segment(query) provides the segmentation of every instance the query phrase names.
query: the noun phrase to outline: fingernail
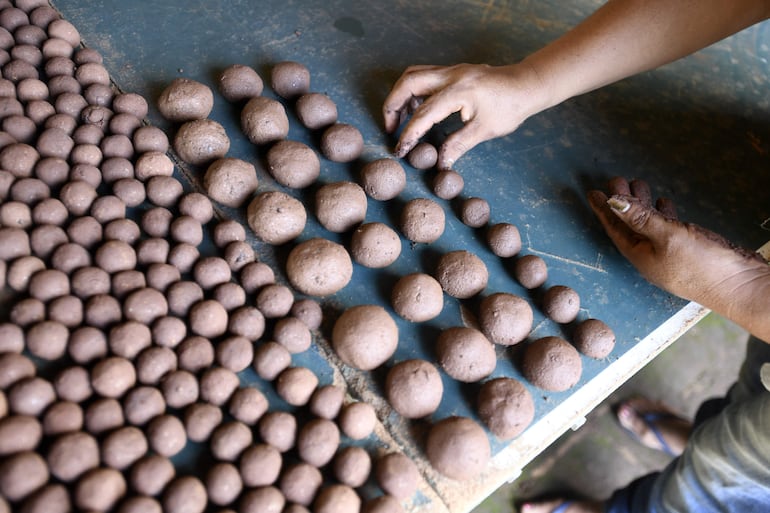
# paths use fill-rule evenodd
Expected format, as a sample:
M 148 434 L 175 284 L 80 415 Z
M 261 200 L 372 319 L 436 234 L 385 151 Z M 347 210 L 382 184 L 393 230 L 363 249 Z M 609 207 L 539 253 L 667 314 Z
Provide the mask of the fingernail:
M 620 213 L 625 213 L 630 209 L 631 205 L 628 201 L 621 198 L 610 197 L 607 202 L 610 207 L 614 210 Z

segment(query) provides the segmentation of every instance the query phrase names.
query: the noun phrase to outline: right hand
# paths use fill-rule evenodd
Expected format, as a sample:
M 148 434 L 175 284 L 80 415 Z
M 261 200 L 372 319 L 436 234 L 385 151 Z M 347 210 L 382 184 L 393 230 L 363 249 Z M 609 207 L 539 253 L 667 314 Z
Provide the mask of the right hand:
M 382 106 L 386 132 L 393 133 L 410 112 L 415 99 L 422 100 L 421 104 L 415 108 L 411 118 L 401 134 L 395 149 L 396 156 L 403 158 L 432 127 L 454 113 L 459 112 L 464 126 L 448 137 L 439 150 L 438 165 L 439 169 L 448 169 L 464 154 L 479 143 L 511 133 L 526 119 L 547 106 L 547 94 L 534 70 L 526 64 L 516 64 L 496 67 L 482 64 L 459 64 L 451 67 L 422 65 L 409 67 L 398 80 Z

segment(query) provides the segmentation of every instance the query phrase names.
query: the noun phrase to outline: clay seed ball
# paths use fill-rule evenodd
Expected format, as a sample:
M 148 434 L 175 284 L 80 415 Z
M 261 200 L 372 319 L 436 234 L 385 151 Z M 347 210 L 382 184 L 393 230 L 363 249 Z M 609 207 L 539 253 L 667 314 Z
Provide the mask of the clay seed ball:
M 213 93 L 209 87 L 197 81 L 185 78 L 176 78 L 161 93 L 157 102 L 158 109 L 165 119 L 174 122 L 184 122 L 206 118 L 213 108 Z
M 371 458 L 365 449 L 355 446 L 349 446 L 341 449 L 334 458 L 334 464 L 333 468 L 335 477 L 343 484 L 356 488 L 365 484 L 369 477 L 372 465 Z
M 347 365 L 362 370 L 371 370 L 379 366 L 392 356 L 398 346 L 398 329 L 395 322 L 383 307 L 376 305 L 359 305 L 346 309 L 334 324 L 332 335 L 332 345 L 339 358 Z
M 386 224 L 378 222 L 361 224 L 353 233 L 350 244 L 352 258 L 361 265 L 371 268 L 382 268 L 394 263 L 401 253 L 401 241 L 398 234 Z
M 15 452 L 30 450 L 35 450 L 42 438 L 43 434 L 42 426 L 38 419 L 32 416 L 22 415 L 11 415 L 0 418 L 0 454 L 4 457 Z M 56 446 L 55 441 L 49 450 L 49 454 Z M 98 463 L 98 451 L 96 459 Z
M 283 511 L 286 504 L 286 500 L 282 492 L 274 486 L 266 486 L 248 490 L 243 493 L 238 502 L 238 509 L 239 513 L 279 513 Z
M 418 468 L 413 461 L 403 453 L 393 452 L 380 457 L 375 464 L 375 476 L 380 487 L 388 494 L 398 499 L 404 500 L 412 496 L 417 489 L 420 477 Z
M 342 181 L 323 185 L 316 191 L 315 200 L 315 213 L 320 223 L 328 230 L 337 233 L 348 232 L 364 220 L 367 209 L 367 203 L 366 194 L 360 186 L 353 182 Z
M 281 191 L 267 191 L 259 194 L 250 202 L 247 211 L 247 222 L 256 235 L 262 240 L 269 244 L 280 245 L 292 240 L 301 234 L 306 224 L 307 214 L 303 205 L 299 200 Z
M 420 418 L 430 415 L 435 412 L 441 401 L 443 393 L 443 385 L 440 374 L 434 365 L 424 360 L 418 359 L 412 359 L 400 362 L 392 367 L 386 376 L 385 389 L 388 401 L 395 410 L 405 418 Z
M 321 139 L 321 153 L 328 159 L 334 162 L 350 162 L 358 158 L 363 153 L 364 141 L 361 132 L 355 127 L 349 124 L 341 123 L 335 123 L 324 130 Z
M 332 460 L 336 452 L 340 442 L 340 432 L 335 422 L 327 419 L 318 418 L 308 421 L 300 430 L 297 437 L 297 449 L 299 457 L 307 463 L 316 467 L 322 467 Z
M 296 289 L 305 294 L 315 296 L 327 296 L 340 290 L 348 284 L 352 276 L 352 261 L 344 246 L 323 238 L 314 238 L 299 244 L 291 250 L 287 259 L 286 270 L 289 281 Z
M 485 237 L 490 248 L 495 255 L 502 258 L 506 258 L 514 256 L 521 250 L 521 240 L 519 231 L 517 227 L 508 223 L 500 223 L 490 226 Z
M 243 483 L 239 471 L 233 464 L 221 462 L 215 464 L 207 470 L 205 478 L 208 500 L 216 505 L 223 506 L 230 504 L 240 495 L 243 487 Z
M 283 453 L 289 450 L 294 446 L 297 428 L 297 422 L 295 417 L 291 413 L 273 410 L 263 415 L 258 424 L 258 429 L 261 439 Z
M 556 392 L 564 391 L 575 385 L 580 378 L 582 371 L 582 363 L 578 351 L 570 344 L 562 338 L 555 336 L 548 336 L 539 339 L 527 346 L 522 362 L 522 371 L 525 377 L 534 385 L 544 390 Z
M 220 336 L 226 332 L 228 324 L 228 316 L 227 312 L 221 304 L 214 300 L 203 300 L 192 306 L 190 310 L 189 317 L 190 327 L 193 333 L 208 338 L 214 338 Z
M 420 142 L 408 153 L 407 158 L 408 161 L 411 166 L 417 169 L 423 170 L 431 168 L 436 165 L 438 157 L 438 151 L 432 144 L 425 142 Z
M 413 273 L 400 278 L 393 287 L 391 298 L 393 307 L 397 314 L 406 319 L 413 322 L 423 322 L 434 318 L 440 314 L 443 308 L 443 290 L 439 282 L 429 275 L 422 273 Z
M 284 401 L 293 406 L 304 406 L 309 400 L 318 384 L 318 379 L 313 371 L 304 367 L 289 367 L 281 372 L 277 379 L 275 384 L 276 392 Z
M 481 292 L 486 286 L 489 278 L 487 267 L 479 257 L 466 250 L 456 250 L 445 254 L 440 257 L 436 270 L 435 276 L 446 293 L 453 297 L 461 299 L 469 298 Z
M 331 385 L 326 385 L 315 389 L 309 403 L 309 408 L 311 412 L 318 417 L 329 419 L 333 419 L 337 417 L 344 401 L 345 391 L 341 386 Z
M 244 486 L 253 487 L 269 486 L 276 482 L 280 473 L 283 462 L 280 452 L 274 447 L 268 444 L 258 443 L 250 446 L 242 453 L 239 463 L 239 468 Z
M 300 96 L 297 100 L 295 106 L 297 116 L 301 123 L 307 128 L 312 130 L 324 128 L 336 122 L 338 118 L 338 114 L 337 107 L 333 100 L 323 93 L 307 93 Z
M 308 92 L 310 87 L 310 73 L 306 66 L 298 62 L 290 61 L 282 61 L 273 65 L 271 72 L 271 87 L 281 97 L 287 99 L 291 99 Z
M 342 432 L 348 437 L 354 440 L 361 440 L 368 437 L 374 431 L 377 421 L 376 413 L 373 406 L 365 402 L 360 401 L 349 403 L 342 408 L 337 420 L 339 426 Z
M 200 119 L 184 123 L 178 130 L 173 143 L 174 149 L 181 159 L 189 164 L 200 165 L 208 163 L 216 159 L 224 157 L 230 148 L 230 140 L 221 124 L 211 119 Z
M 545 261 L 540 257 L 536 255 L 525 255 L 516 260 L 514 267 L 514 275 L 517 281 L 524 287 L 528 289 L 534 289 L 544 284 L 548 276 L 548 270 Z
M 533 397 L 522 383 L 512 378 L 498 378 L 485 382 L 480 388 L 477 402 L 479 416 L 492 433 L 501 440 L 507 440 L 516 437 L 528 427 L 533 420 L 535 411 Z
M 546 315 L 553 320 L 559 323 L 567 323 L 571 322 L 576 318 L 580 308 L 580 298 L 577 292 L 573 289 L 569 287 L 561 285 L 556 285 L 547 289 L 543 296 L 543 310 Z
M 226 68 L 219 77 L 218 88 L 225 99 L 231 102 L 240 102 L 258 96 L 262 93 L 264 85 L 262 80 L 258 73 L 252 68 L 248 66 L 239 64 L 234 64 Z
M 169 483 L 163 492 L 162 502 L 163 506 L 163 511 L 167 513 L 203 513 L 207 504 L 207 498 L 206 489 L 201 480 L 193 476 L 179 476 Z
M 400 163 L 394 159 L 390 158 L 383 158 L 367 163 L 362 169 L 360 175 L 361 185 L 364 189 L 367 195 L 376 200 L 384 201 L 392 199 L 398 196 L 404 189 L 406 185 L 406 174 Z
M 408 201 L 401 212 L 400 221 L 400 228 L 405 237 L 413 242 L 422 243 L 430 243 L 434 242 L 443 234 L 445 227 L 445 214 L 443 209 L 438 203 L 426 198 L 417 198 Z
M 340 484 L 331 484 L 321 489 L 318 494 L 313 504 L 313 513 L 355 513 L 360 511 L 361 505 L 361 499 L 354 489 L 346 485 Z
M 206 194 L 214 200 L 224 205 L 236 208 L 241 206 L 256 190 L 258 186 L 258 180 L 255 167 L 250 163 L 240 159 L 231 157 L 217 159 L 209 165 L 204 176 L 204 187 Z
M 223 416 L 222 408 L 206 403 L 192 403 L 185 408 L 184 415 L 184 421 L 187 437 L 194 442 L 206 442 L 215 428 L 221 424 Z
M 287 348 L 276 342 L 272 341 L 268 341 L 256 347 L 253 363 L 253 367 L 259 377 L 267 381 L 272 381 L 285 369 L 291 364 L 291 354 Z
M 437 339 L 436 350 L 439 365 L 452 377 L 463 382 L 473 382 L 478 381 L 488 376 L 494 371 L 496 364 L 496 354 L 493 344 L 478 330 L 466 327 L 452 327 L 442 331 Z
M 234 391 L 230 397 L 228 404 L 228 411 L 233 418 L 249 425 L 254 425 L 268 409 L 268 404 L 267 400 L 260 390 L 251 386 L 241 387 Z
M 100 459 L 99 446 L 97 440 L 90 434 L 80 431 L 60 435 L 54 439 L 48 450 L 46 458 L 52 475 L 63 482 L 72 482 L 87 471 L 98 466 Z
M 464 187 L 464 180 L 460 174 L 453 170 L 447 169 L 438 172 L 433 181 L 433 191 L 435 195 L 442 199 L 449 200 L 458 196 L 462 191 Z
M 111 468 L 97 468 L 91 470 L 79 479 L 74 490 L 74 501 L 79 510 L 98 511 L 109 511 L 126 492 L 126 484 L 125 479 L 119 470 Z
M 472 198 L 468 198 L 463 201 L 461 209 L 461 220 L 466 225 L 475 228 L 480 228 L 488 223 L 490 216 L 490 207 L 488 202 L 481 198 L 474 197 Z
M 240 455 L 248 446 L 252 444 L 253 438 L 251 428 L 245 424 L 239 421 L 229 421 L 218 426 L 213 432 L 209 441 L 211 451 L 215 458 L 224 461 L 236 461 Z
M 241 111 L 240 121 L 242 131 L 252 143 L 260 145 L 285 139 L 289 130 L 289 121 L 284 107 L 280 102 L 263 96 L 258 96 L 249 100 Z
M 136 382 L 136 372 L 134 366 L 131 361 L 125 358 L 116 356 L 111 356 L 100 361 L 91 369 L 91 383 L 95 392 L 104 397 L 109 398 L 118 398 L 123 396 Z
M 432 426 L 428 435 L 426 443 L 426 454 L 432 466 L 439 472 L 445 476 L 456 480 L 468 480 L 478 476 L 487 465 L 491 456 L 491 450 L 488 438 L 483 428 L 478 424 L 469 418 L 454 416 L 442 420 Z
M 274 144 L 267 153 L 268 170 L 278 183 L 291 188 L 304 188 L 314 183 L 320 173 L 320 161 L 314 150 L 305 144 L 297 141 L 283 140 Z
M 319 303 L 312 299 L 306 298 L 296 300 L 292 306 L 290 314 L 304 323 L 310 330 L 316 330 L 320 327 L 323 320 L 323 311 Z
M 517 344 L 526 338 L 531 330 L 534 318 L 532 309 L 527 301 L 520 297 L 509 293 L 495 293 L 483 299 L 479 307 L 479 323 L 482 331 L 493 343 L 507 346 Z
M 589 318 L 578 324 L 573 333 L 573 342 L 578 351 L 592 358 L 601 359 L 609 355 L 613 349 L 615 344 L 615 335 L 612 329 L 602 321 L 598 319 Z

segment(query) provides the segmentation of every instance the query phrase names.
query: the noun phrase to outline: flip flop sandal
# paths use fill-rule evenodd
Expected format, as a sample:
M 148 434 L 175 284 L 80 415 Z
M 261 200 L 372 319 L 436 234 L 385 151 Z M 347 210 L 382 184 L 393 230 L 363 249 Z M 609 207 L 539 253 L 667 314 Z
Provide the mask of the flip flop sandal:
M 653 433 L 661 447 L 660 450 L 671 457 L 675 457 L 676 453 L 672 450 L 655 424 L 655 422 L 662 420 L 683 420 L 673 413 L 661 412 L 653 412 L 641 413 L 631 407 L 643 422 L 648 429 Z M 619 423 L 620 426 L 633 438 L 643 445 L 645 445 L 637 433 Z
M 571 506 L 573 502 L 568 500 L 567 500 L 555 508 L 551 513 L 565 513 L 570 506 Z

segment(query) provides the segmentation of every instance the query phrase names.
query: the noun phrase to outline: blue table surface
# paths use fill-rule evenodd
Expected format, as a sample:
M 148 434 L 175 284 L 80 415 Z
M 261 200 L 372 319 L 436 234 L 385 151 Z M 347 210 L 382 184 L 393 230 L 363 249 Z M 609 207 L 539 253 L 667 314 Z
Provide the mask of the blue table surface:
M 681 308 L 686 303 L 648 284 L 614 248 L 586 203 L 585 191 L 603 186 L 614 174 L 648 180 L 655 194 L 674 198 L 681 218 L 701 224 L 755 250 L 770 238 L 766 221 L 770 218 L 768 152 L 770 141 L 768 43 L 767 25 L 759 25 L 682 61 L 571 100 L 526 121 L 514 134 L 478 146 L 455 165 L 466 181 L 462 198 L 481 196 L 491 204 L 491 222 L 513 222 L 521 231 L 524 253 L 544 257 L 550 271 L 547 285 L 569 285 L 581 295 L 581 318 L 596 317 L 610 325 L 618 338 L 615 351 L 602 362 L 584 357 L 583 384 Z M 53 4 L 78 28 L 85 44 L 98 50 L 119 89 L 143 95 L 151 103 L 150 121 L 173 134 L 173 127 L 161 118 L 154 104 L 161 90 L 176 77 L 194 78 L 216 89 L 217 76 L 227 66 L 237 63 L 253 66 L 266 81 L 265 96 L 278 97 L 269 89 L 269 69 L 274 62 L 296 60 L 310 68 L 312 90 L 326 93 L 337 103 L 340 121 L 355 125 L 364 135 L 365 151 L 358 163 L 338 164 L 322 159 L 321 183 L 356 179 L 363 163 L 389 155 L 395 141 L 382 130 L 381 103 L 403 69 L 412 64 L 451 64 L 461 62 L 509 63 L 517 61 L 559 36 L 601 4 L 596 1 L 569 2 L 512 0 L 508 2 L 331 0 L 187 1 L 56 0 Z M 413 272 L 432 272 L 437 254 L 464 248 L 480 256 L 491 272 L 486 294 L 507 291 L 529 299 L 536 314 L 530 340 L 549 335 L 569 336 L 569 330 L 545 318 L 538 306 L 538 293 L 519 287 L 512 274 L 513 259 L 498 259 L 485 245 L 482 231 L 464 226 L 457 217 L 458 201 L 445 202 L 432 195 L 430 184 L 434 171 L 417 171 L 404 162 L 408 185 L 397 199 L 387 202 L 369 201 L 366 221 L 383 221 L 392 226 L 404 201 L 418 197 L 434 198 L 447 210 L 447 228 L 439 240 L 431 245 L 412 245 L 404 238 L 401 258 L 383 271 L 355 265 L 352 282 L 340 292 L 322 300 L 328 318 L 321 333 L 330 334 L 331 320 L 345 308 L 358 304 L 389 305 L 390 287 L 398 277 Z M 446 295 L 444 312 L 432 321 L 414 325 L 393 314 L 400 330 L 400 344 L 390 363 L 413 357 L 434 359 L 432 347 L 439 330 L 462 324 L 461 305 L 474 312 L 477 301 L 459 301 Z M 301 192 L 284 189 L 266 173 L 265 149 L 251 145 L 239 129 L 238 109 L 217 93 L 211 117 L 225 127 L 232 143 L 228 154 L 256 164 L 261 190 L 280 189 L 304 199 L 311 213 L 313 188 Z M 474 417 L 475 385 L 461 385 L 444 374 L 445 396 L 433 420 L 456 414 Z M 324 383 L 333 379 L 321 336 L 317 347 L 295 358 L 295 363 L 312 367 Z M 385 369 L 366 374 L 343 368 L 345 376 L 359 387 L 381 394 Z M 520 347 L 498 349 L 498 364 L 493 376 L 521 377 L 516 365 Z M 527 384 L 534 398 L 538 418 L 570 396 L 570 391 L 549 395 Z M 317 136 L 300 126 L 290 102 L 283 101 L 291 120 L 289 138 L 317 146 Z M 281 270 L 290 245 L 276 250 L 254 240 L 259 257 Z M 345 243 L 347 236 L 329 233 L 311 216 L 300 241 L 318 235 Z M 190 187 L 199 187 L 203 169 L 181 165 L 180 172 Z M 452 118 L 428 134 L 436 144 L 459 123 Z M 244 210 L 222 209 L 223 214 L 245 222 Z M 269 389 L 246 371 L 243 379 Z M 506 445 L 490 436 L 495 451 Z M 285 406 L 272 394 L 275 407 Z

